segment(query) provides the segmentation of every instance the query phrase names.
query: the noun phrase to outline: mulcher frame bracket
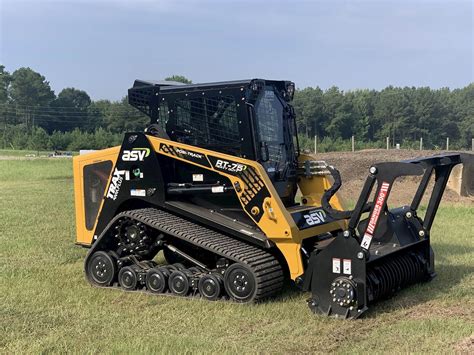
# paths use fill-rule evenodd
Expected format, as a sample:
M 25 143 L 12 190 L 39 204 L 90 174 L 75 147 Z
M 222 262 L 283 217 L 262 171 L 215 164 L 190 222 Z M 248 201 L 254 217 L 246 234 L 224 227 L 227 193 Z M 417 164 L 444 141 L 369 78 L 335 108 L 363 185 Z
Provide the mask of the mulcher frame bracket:
M 430 246 L 430 230 L 451 172 L 455 165 L 473 160 L 474 155 L 458 153 L 415 159 L 399 162 L 390 162 L 375 164 L 370 169 L 370 173 L 366 180 L 354 210 L 347 212 L 350 216 L 347 230 L 338 234 L 332 243 L 324 250 L 313 252 L 304 278 L 303 289 L 312 292 L 312 296 L 308 301 L 308 305 L 314 312 L 350 318 L 357 318 L 368 309 L 368 304 L 375 301 L 368 293 L 367 282 L 368 268 L 374 269 L 392 261 L 399 256 L 408 255 L 415 255 L 423 266 L 423 275 L 418 274 L 417 281 L 426 281 L 434 278 L 434 255 Z M 420 184 L 410 205 L 388 210 L 387 201 L 394 182 L 398 177 L 422 175 Z M 434 172 L 435 182 L 429 200 L 424 219 L 417 216 L 417 210 Z M 347 304 L 339 304 L 339 298 L 335 295 L 336 289 L 341 289 L 339 285 L 348 290 L 342 300 L 348 298 Z M 372 203 L 367 203 L 375 184 L 378 184 Z M 364 212 L 369 212 L 369 218 L 360 221 Z M 392 294 L 399 289 L 394 289 L 387 293 Z M 347 269 L 344 263 L 351 266 Z

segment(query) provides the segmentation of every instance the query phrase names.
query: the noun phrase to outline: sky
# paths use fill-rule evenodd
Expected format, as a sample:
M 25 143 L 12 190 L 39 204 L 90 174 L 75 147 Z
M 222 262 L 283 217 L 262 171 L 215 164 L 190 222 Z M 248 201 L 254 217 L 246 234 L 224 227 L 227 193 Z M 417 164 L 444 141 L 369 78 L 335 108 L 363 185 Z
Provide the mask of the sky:
M 366 88 L 379 89 L 388 86 L 421 86 L 458 88 L 473 82 L 474 62 L 473 52 L 474 8 L 472 0 L 321 0 L 317 1 L 289 0 L 187 0 L 0 0 L 0 61 L 10 73 L 20 67 L 29 67 L 45 76 L 57 94 L 66 86 L 84 90 L 94 99 L 120 100 L 136 78 L 158 80 L 174 74 L 183 75 L 198 83 L 253 78 L 294 80 L 298 88 L 319 86 L 324 89 L 334 86 L 347 90 Z

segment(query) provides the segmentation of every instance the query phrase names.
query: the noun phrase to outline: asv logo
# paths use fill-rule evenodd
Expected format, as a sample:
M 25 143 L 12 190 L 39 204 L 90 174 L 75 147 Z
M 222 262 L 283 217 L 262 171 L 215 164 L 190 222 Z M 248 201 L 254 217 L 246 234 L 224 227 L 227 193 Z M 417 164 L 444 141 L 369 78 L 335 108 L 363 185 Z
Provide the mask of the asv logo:
M 311 226 L 317 225 L 325 223 L 326 219 L 326 213 L 322 210 L 315 210 L 313 211 L 312 211 L 308 214 L 303 215 L 307 224 Z
M 109 198 L 115 201 L 117 197 L 126 172 L 125 170 L 118 170 L 116 167 L 107 193 L 107 198 Z
M 122 155 L 122 160 L 125 161 L 142 161 L 147 157 L 150 155 L 150 149 L 148 148 L 134 148 L 131 150 L 124 150 L 123 154 Z

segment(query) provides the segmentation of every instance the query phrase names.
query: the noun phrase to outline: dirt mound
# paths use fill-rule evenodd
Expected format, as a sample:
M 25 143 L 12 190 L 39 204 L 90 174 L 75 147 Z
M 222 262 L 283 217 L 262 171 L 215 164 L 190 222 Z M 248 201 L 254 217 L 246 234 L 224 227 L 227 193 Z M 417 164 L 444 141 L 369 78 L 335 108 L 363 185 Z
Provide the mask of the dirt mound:
M 314 156 L 318 160 L 323 160 L 335 167 L 340 171 L 343 183 L 342 187 L 340 191 L 346 199 L 355 202 L 358 197 L 369 171 L 370 166 L 379 162 L 399 161 L 424 156 L 428 156 L 443 153 L 439 151 L 397 150 L 370 149 L 353 152 L 339 152 L 319 153 Z M 389 204 L 409 204 L 417 189 L 421 177 L 405 177 L 407 178 L 398 179 L 394 185 L 389 200 Z M 474 204 L 474 197 L 461 197 L 455 192 L 447 188 L 443 196 L 443 201 L 467 204 Z M 429 194 L 433 185 L 432 180 L 424 196 Z M 422 203 L 426 205 L 427 201 L 425 196 Z

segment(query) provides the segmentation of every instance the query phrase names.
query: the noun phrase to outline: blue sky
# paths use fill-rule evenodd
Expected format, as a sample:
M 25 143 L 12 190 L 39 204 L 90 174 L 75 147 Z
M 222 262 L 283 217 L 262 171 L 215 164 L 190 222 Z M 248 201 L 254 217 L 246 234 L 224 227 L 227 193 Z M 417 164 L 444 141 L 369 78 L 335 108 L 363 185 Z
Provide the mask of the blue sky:
M 63 87 L 74 87 L 85 90 L 95 99 L 120 99 L 135 79 L 160 79 L 173 74 L 183 74 L 195 82 L 218 81 L 257 77 L 294 80 L 299 88 L 318 86 L 325 88 L 335 85 L 345 90 L 360 88 L 382 88 L 388 85 L 402 86 L 461 87 L 473 81 L 474 62 L 473 51 L 473 2 L 468 0 L 440 1 L 417 0 L 287 1 L 253 0 L 230 1 L 130 0 L 52 0 L 46 1 L 0 0 L 0 62 L 11 72 L 22 66 L 28 66 L 46 76 L 57 94 Z

